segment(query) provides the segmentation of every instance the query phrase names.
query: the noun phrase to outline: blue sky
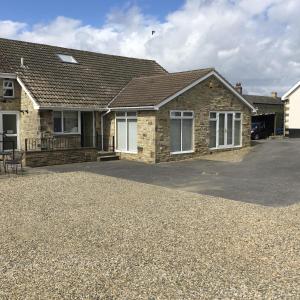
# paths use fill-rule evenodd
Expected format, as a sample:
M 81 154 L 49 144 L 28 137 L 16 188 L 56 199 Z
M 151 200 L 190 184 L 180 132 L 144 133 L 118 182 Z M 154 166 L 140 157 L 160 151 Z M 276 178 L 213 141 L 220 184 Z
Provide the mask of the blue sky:
M 105 22 L 106 16 L 109 13 L 113 10 L 123 9 L 134 5 L 139 7 L 145 14 L 150 15 L 162 21 L 168 13 L 179 8 L 184 4 L 184 0 L 136 0 L 132 1 L 112 0 L 89 0 L 83 1 L 73 0 L 49 0 L 45 1 L 41 0 L 16 0 L 7 2 L 7 9 L 0 9 L 0 20 L 11 20 L 19 22 L 23 22 L 32 25 L 39 23 L 46 23 L 58 16 L 63 16 L 80 20 L 85 24 L 96 26 L 100 26 Z
M 245 92 L 269 95 L 273 91 L 278 91 L 281 95 L 300 79 L 300 0 L 294 0 L 124 0 L 38 0 L 16 0 L 1 2 L 0 17 L 0 37 L 15 39 L 111 54 L 151 59 L 155 60 L 170 72 L 210 67 L 214 67 L 232 83 L 242 82 Z M 155 30 L 155 35 L 150 34 Z

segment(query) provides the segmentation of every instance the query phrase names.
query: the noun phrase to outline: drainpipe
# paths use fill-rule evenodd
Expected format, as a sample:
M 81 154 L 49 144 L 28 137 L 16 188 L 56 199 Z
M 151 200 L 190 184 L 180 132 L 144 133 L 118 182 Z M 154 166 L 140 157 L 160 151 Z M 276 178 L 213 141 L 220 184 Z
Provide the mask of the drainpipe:
M 109 108 L 108 111 L 101 115 L 101 138 L 102 152 L 103 150 L 104 136 L 103 123 L 104 125 L 103 118 L 103 117 L 110 113 L 111 111 Z

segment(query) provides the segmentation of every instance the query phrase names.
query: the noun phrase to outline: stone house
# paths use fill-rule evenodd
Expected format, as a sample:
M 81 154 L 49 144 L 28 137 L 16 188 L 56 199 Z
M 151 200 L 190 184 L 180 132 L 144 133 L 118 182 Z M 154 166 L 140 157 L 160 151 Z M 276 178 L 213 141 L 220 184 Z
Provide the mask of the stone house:
M 211 152 L 244 147 L 250 145 L 251 114 L 255 109 L 234 87 L 213 68 L 175 73 L 169 73 L 155 61 L 123 57 L 5 39 L 0 39 L 0 133 L 6 133 L 0 136 L 0 150 L 8 150 L 13 148 L 26 150 L 26 165 L 35 166 L 97 160 L 98 156 L 110 154 L 122 158 L 152 163 L 186 159 L 195 157 Z

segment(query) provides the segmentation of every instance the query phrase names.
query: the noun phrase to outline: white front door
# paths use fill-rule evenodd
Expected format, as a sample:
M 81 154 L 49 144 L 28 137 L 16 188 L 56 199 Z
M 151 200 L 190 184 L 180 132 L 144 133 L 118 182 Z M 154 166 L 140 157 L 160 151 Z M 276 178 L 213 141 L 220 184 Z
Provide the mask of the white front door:
M 0 149 L 1 151 L 5 150 L 18 149 L 19 147 L 19 112 L 11 111 L 1 111 L 0 114 Z

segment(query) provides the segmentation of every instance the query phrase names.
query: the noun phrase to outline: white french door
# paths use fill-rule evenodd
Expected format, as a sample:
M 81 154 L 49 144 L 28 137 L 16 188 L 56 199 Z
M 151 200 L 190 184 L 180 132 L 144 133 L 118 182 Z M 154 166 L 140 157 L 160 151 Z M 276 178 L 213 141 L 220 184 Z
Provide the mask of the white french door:
M 219 113 L 218 124 L 218 131 L 217 129 L 218 137 L 218 146 L 219 148 L 232 146 L 233 144 L 233 113 Z
M 0 151 L 7 150 L 18 149 L 19 147 L 19 112 L 11 111 L 0 111 Z
M 242 124 L 241 119 L 241 112 L 234 113 L 236 112 L 210 112 L 210 148 L 224 148 L 241 147 L 241 128 Z

